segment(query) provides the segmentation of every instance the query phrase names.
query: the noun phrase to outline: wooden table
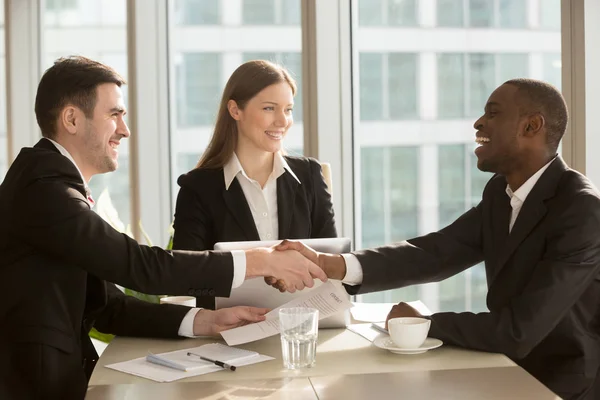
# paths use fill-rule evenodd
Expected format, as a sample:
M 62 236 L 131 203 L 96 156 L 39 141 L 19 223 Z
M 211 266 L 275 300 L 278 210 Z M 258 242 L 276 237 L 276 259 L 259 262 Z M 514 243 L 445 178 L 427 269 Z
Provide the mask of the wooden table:
M 519 367 L 493 367 L 476 369 L 453 369 L 426 371 L 411 371 L 388 373 L 375 373 L 360 375 L 337 375 L 316 377 L 240 380 L 230 380 L 218 382 L 178 382 L 158 384 L 146 383 L 90 386 L 86 399 L 91 400 L 143 399 L 148 400 L 179 399 L 184 400 L 195 400 L 199 399 L 214 400 L 231 399 L 248 400 L 252 399 L 269 400 L 355 400 L 373 399 L 384 400 L 391 399 L 500 400 L 508 399 L 515 400 L 552 400 L 560 399 Z
M 368 340 L 351 331 L 342 329 L 321 329 L 319 334 L 315 367 L 298 370 L 285 370 L 281 358 L 281 345 L 279 335 L 237 347 L 259 352 L 277 359 L 240 368 L 234 373 L 224 371 L 187 378 L 178 382 L 207 381 L 220 381 L 246 379 L 261 379 L 306 377 L 416 371 L 433 371 L 438 370 L 501 367 L 516 366 L 505 355 L 472 351 L 445 345 L 437 349 L 416 355 L 399 355 L 377 348 Z M 223 342 L 217 339 L 195 339 L 169 340 L 116 337 L 106 349 L 99 360 L 90 381 L 90 385 L 124 384 L 131 383 L 148 383 L 152 381 L 103 367 L 105 365 L 146 356 L 148 352 L 159 353 L 194 347 L 213 342 Z

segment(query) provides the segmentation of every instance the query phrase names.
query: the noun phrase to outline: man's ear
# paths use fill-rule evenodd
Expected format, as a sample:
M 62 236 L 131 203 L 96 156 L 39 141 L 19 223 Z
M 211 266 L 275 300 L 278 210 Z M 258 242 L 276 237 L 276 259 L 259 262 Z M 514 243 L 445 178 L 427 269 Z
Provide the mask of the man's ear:
M 69 134 L 73 135 L 77 133 L 77 129 L 78 125 L 82 123 L 80 114 L 80 110 L 73 106 L 69 105 L 64 107 L 60 113 L 58 122 Z
M 535 113 L 530 115 L 527 120 L 527 124 L 525 128 L 524 136 L 532 137 L 540 133 L 545 126 L 545 120 L 544 116 L 540 113 Z
M 239 121 L 241 117 L 241 111 L 238 106 L 236 101 L 232 100 L 228 100 L 227 106 L 229 113 L 234 120 Z

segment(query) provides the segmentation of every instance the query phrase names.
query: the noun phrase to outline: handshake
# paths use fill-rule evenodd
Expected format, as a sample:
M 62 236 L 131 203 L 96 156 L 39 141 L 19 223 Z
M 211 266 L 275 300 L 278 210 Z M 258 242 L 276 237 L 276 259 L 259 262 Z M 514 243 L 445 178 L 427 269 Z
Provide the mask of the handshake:
M 259 248 L 246 251 L 246 279 L 263 276 L 266 283 L 283 292 L 287 291 L 292 293 L 306 287 L 313 288 L 315 278 L 325 282 L 328 278 L 340 280 L 344 278 L 346 271 L 345 261 L 341 255 L 318 252 L 298 241 L 285 240 L 270 248 Z

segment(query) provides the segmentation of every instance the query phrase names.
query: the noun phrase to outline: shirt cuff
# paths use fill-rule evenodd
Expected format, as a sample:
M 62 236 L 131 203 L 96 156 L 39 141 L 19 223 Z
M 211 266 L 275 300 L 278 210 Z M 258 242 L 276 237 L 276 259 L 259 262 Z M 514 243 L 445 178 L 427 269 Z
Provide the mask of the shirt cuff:
M 233 250 L 231 252 L 233 259 L 233 263 L 234 273 L 232 283 L 232 289 L 236 288 L 242 285 L 245 279 L 246 275 L 246 260 L 245 251 L 241 250 Z
M 178 333 L 179 336 L 192 338 L 199 337 L 194 335 L 194 331 L 193 329 L 195 316 L 201 308 L 191 308 L 182 320 Z
M 344 258 L 346 266 L 346 274 L 342 281 L 344 283 L 353 286 L 362 284 L 363 278 L 363 272 L 362 267 L 357 257 L 352 254 L 342 254 L 343 259 Z

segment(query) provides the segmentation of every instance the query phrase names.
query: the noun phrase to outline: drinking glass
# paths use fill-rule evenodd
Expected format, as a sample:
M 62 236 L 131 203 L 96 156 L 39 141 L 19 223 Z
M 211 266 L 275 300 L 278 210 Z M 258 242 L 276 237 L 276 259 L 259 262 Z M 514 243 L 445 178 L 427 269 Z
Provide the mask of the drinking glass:
M 296 307 L 292 308 L 283 308 L 279 310 L 279 319 L 282 348 L 283 363 L 285 368 L 290 369 L 294 369 L 312 367 L 315 363 L 318 332 L 318 310 L 311 308 Z

